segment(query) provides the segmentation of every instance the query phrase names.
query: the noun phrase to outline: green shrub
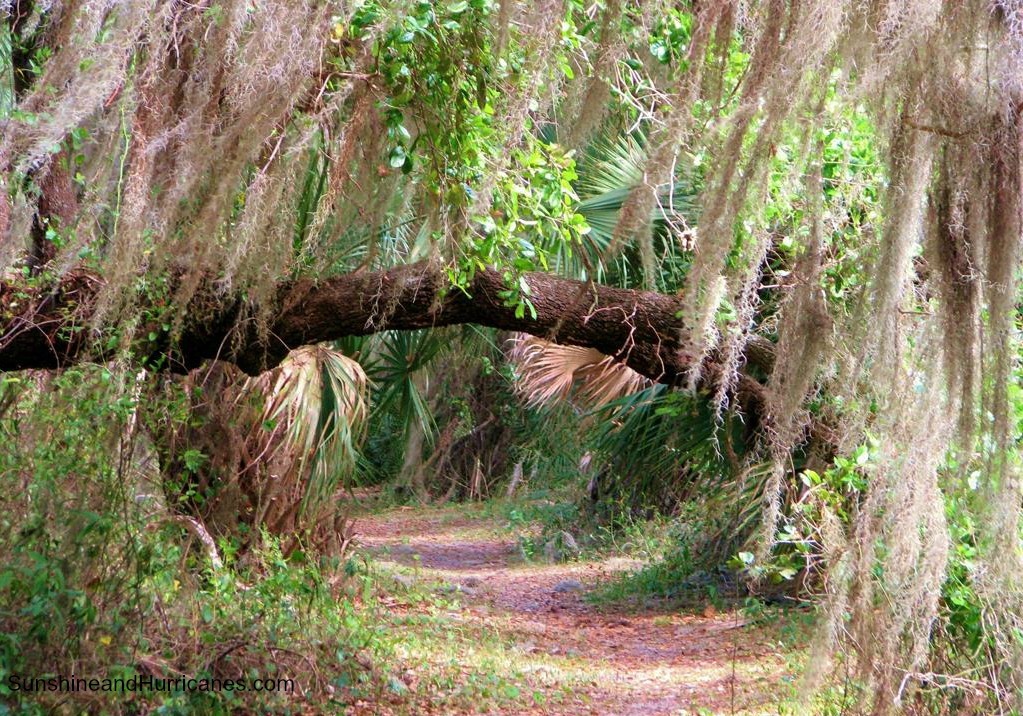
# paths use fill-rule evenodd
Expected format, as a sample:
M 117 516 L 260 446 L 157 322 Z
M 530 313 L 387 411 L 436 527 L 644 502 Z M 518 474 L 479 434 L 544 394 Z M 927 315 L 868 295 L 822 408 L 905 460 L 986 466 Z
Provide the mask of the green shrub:
M 71 712 L 122 713 L 226 713 L 254 710 L 298 713 L 312 704 L 346 703 L 378 687 L 378 664 L 388 651 L 372 612 L 363 606 L 370 579 L 339 557 L 318 559 L 298 550 L 285 559 L 279 540 L 265 534 L 256 548 L 236 558 L 233 543 L 222 538 L 218 550 L 225 564 L 212 565 L 208 553 L 166 502 L 160 476 L 133 417 L 143 386 L 102 366 L 85 366 L 53 376 L 5 378 L 0 433 L 9 448 L 0 453 L 0 654 L 0 709 L 23 713 Z M 131 680 L 135 676 L 235 679 L 295 679 L 294 690 L 287 692 L 226 691 L 30 692 L 17 688 L 17 680 L 70 677 Z

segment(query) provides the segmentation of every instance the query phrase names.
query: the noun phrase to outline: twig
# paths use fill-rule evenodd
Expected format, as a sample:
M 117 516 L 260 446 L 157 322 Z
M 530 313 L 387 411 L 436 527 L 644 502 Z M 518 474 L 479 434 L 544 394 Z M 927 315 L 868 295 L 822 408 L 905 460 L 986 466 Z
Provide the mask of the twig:
M 168 519 L 172 522 L 183 527 L 192 534 L 202 543 L 205 548 L 213 570 L 219 570 L 223 568 L 223 563 L 220 557 L 214 540 L 203 524 L 198 519 L 185 515 L 171 515 Z

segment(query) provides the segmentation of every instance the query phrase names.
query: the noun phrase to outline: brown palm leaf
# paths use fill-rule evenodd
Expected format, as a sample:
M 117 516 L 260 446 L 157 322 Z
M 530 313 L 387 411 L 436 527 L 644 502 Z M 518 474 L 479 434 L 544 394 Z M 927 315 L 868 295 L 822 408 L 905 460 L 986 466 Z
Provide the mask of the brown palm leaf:
M 598 407 L 625 395 L 637 392 L 651 385 L 651 381 L 610 356 L 591 348 L 561 345 L 525 334 L 515 334 L 509 341 L 508 359 L 516 366 L 517 377 L 516 388 L 529 406 L 538 406 L 573 397 L 588 407 Z

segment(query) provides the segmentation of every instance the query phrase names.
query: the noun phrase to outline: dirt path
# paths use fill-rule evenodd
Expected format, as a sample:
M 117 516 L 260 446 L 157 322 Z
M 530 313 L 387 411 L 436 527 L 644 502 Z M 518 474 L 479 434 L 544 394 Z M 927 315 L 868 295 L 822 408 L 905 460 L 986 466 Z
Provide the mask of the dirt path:
M 458 623 L 474 622 L 506 646 L 510 667 L 524 678 L 538 702 L 500 705 L 499 713 L 646 715 L 650 714 L 775 713 L 786 688 L 780 684 L 785 662 L 768 632 L 750 627 L 738 613 L 717 613 L 709 606 L 703 614 L 635 612 L 595 607 L 585 599 L 586 591 L 638 563 L 622 559 L 562 564 L 525 563 L 515 542 L 488 520 L 448 510 L 436 512 L 402 509 L 361 518 L 356 525 L 361 544 L 380 563 L 414 569 L 397 574 L 395 580 L 439 583 L 438 590 L 460 596 L 463 610 L 449 615 L 453 629 Z M 456 650 L 449 657 L 471 672 L 479 655 Z M 469 706 L 437 713 L 473 712 Z

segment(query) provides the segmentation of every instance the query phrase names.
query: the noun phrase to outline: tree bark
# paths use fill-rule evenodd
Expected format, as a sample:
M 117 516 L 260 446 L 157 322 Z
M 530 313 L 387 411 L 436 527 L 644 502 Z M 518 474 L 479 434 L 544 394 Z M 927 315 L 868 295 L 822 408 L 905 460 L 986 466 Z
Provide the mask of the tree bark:
M 318 284 L 304 283 L 286 288 L 281 299 L 283 310 L 271 329 L 275 344 L 264 347 L 251 343 L 234 357 L 243 371 L 258 372 L 280 361 L 289 349 L 305 344 L 352 335 L 364 335 L 386 329 L 401 330 L 470 323 L 501 329 L 529 333 L 558 343 L 591 347 L 618 358 L 641 374 L 662 382 L 674 382 L 692 363 L 681 349 L 681 299 L 663 294 L 594 285 L 541 273 L 531 273 L 524 276 L 536 314 L 535 320 L 528 311 L 522 317 L 498 295 L 507 289 L 500 275 L 492 270 L 478 273 L 466 293 L 449 287 L 442 272 L 420 263 L 383 272 L 344 275 Z
M 614 288 L 541 273 L 529 273 L 524 276 L 537 317 L 521 316 L 499 296 L 506 288 L 501 275 L 491 269 L 479 272 L 466 292 L 451 288 L 442 270 L 424 262 L 376 272 L 355 272 L 316 282 L 306 280 L 282 284 L 277 293 L 277 310 L 266 331 L 238 319 L 243 304 L 237 298 L 219 297 L 212 286 L 201 291 L 187 309 L 188 320 L 173 347 L 166 337 L 136 346 L 135 355 L 148 356 L 148 366 L 185 373 L 213 359 L 231 362 L 252 376 L 276 366 L 294 347 L 390 330 L 409 330 L 470 323 L 505 330 L 524 332 L 562 344 L 590 347 L 616 358 L 649 379 L 666 384 L 682 384 L 694 360 L 683 348 L 682 298 L 646 291 Z M 19 280 L 0 280 L 0 371 L 61 368 L 85 360 L 105 360 L 111 354 L 89 338 L 92 307 L 103 280 L 93 274 L 72 271 L 52 290 L 44 294 Z M 746 373 L 739 376 L 735 392 L 745 415 L 763 417 L 764 386 Z M 748 344 L 744 361 L 763 377 L 769 374 L 773 359 L 771 343 L 761 340 Z M 702 381 L 711 386 L 721 379 L 722 366 L 712 357 L 701 368 Z
M 356 272 L 316 282 L 305 280 L 281 285 L 277 297 L 277 310 L 263 341 L 256 327 L 240 328 L 237 321 L 241 306 L 237 299 L 216 298 L 212 289 L 201 291 L 188 315 L 203 316 L 185 324 L 173 351 L 168 343 L 148 345 L 150 356 L 167 353 L 171 370 L 189 370 L 210 359 L 229 360 L 249 374 L 257 374 L 278 364 L 291 349 L 314 343 L 389 330 L 407 330 L 469 323 L 532 334 L 563 344 L 591 347 L 617 358 L 648 378 L 667 383 L 678 381 L 693 361 L 682 349 L 681 299 L 648 291 L 613 288 L 534 272 L 524 276 L 537 317 L 521 316 L 498 295 L 507 288 L 498 272 L 487 270 L 478 273 L 466 292 L 450 288 L 442 270 L 421 262 L 378 272 Z M 91 306 L 102 284 L 101 278 L 82 272 L 69 273 L 54 290 L 42 295 L 18 281 L 0 281 L 0 370 L 51 369 L 105 356 L 88 338 Z

